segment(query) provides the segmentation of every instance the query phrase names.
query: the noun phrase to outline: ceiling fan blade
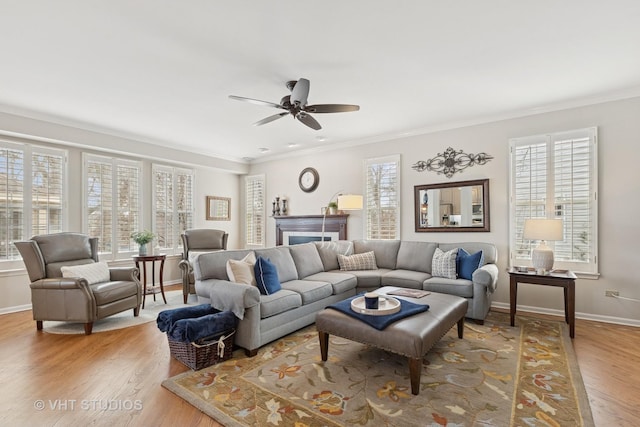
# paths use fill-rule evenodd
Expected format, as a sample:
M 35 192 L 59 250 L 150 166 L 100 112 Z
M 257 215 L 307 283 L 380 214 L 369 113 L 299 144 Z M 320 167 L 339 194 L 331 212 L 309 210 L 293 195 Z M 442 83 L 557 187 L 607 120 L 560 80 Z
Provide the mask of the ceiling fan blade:
M 304 112 L 299 112 L 296 116 L 297 119 L 307 126 L 315 130 L 320 130 L 321 126 L 313 117 L 308 114 Z
M 288 112 L 284 112 L 282 113 L 276 114 L 265 118 L 259 121 L 254 123 L 253 125 L 256 126 L 265 125 L 263 124 L 269 123 L 285 116 L 289 114 Z
M 233 95 L 229 95 L 229 98 L 232 99 L 240 101 L 248 102 L 254 104 L 264 106 L 268 106 L 276 108 L 285 109 L 283 106 L 278 104 L 266 101 L 263 101 L 251 98 L 242 97 Z
M 348 112 L 357 111 L 361 108 L 357 105 L 341 104 L 317 104 L 315 105 L 309 105 L 304 108 L 304 111 L 311 113 L 333 113 Z
M 291 99 L 291 104 L 297 104 L 303 107 L 307 105 L 307 99 L 310 87 L 310 83 L 308 79 L 300 78 L 296 83 L 292 90 Z

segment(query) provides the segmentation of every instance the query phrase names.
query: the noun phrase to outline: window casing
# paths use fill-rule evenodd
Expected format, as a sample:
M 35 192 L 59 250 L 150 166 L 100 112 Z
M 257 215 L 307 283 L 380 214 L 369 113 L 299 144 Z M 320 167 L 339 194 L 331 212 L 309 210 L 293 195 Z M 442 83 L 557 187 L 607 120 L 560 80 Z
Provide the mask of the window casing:
M 116 259 L 128 257 L 138 250 L 137 245 L 131 240 L 131 233 L 141 230 L 142 222 L 142 162 L 94 155 L 83 153 L 83 169 L 84 197 L 83 214 L 84 230 L 89 236 L 98 238 L 100 258 Z
M 400 233 L 400 154 L 386 157 L 369 159 L 365 161 L 366 215 L 365 226 L 365 234 L 367 239 L 399 239 Z
M 194 220 L 194 174 L 193 170 L 165 166 L 154 164 L 152 168 L 153 180 L 153 206 L 154 210 L 152 231 L 158 236 L 157 243 L 163 253 L 176 254 L 182 253 L 182 243 L 179 235 L 187 229 L 193 228 Z
M 253 246 L 259 246 L 261 247 L 265 245 L 265 224 L 266 220 L 265 201 L 265 175 L 255 175 L 245 177 L 245 204 L 246 208 L 245 219 L 245 243 L 246 247 Z
M 20 256 L 12 242 L 27 239 L 34 235 L 61 232 L 66 228 L 67 207 L 66 202 L 67 151 L 27 144 L 15 143 L 5 140 L 0 140 L 0 262 L 19 260 Z
M 528 265 L 531 261 L 531 252 L 539 243 L 523 239 L 524 220 L 528 218 L 554 218 L 563 220 L 563 241 L 546 242 L 554 251 L 554 267 L 568 269 L 587 277 L 598 277 L 597 206 L 597 127 L 580 130 L 514 139 L 510 141 L 511 160 L 510 175 L 511 192 L 510 199 L 510 240 L 512 265 Z

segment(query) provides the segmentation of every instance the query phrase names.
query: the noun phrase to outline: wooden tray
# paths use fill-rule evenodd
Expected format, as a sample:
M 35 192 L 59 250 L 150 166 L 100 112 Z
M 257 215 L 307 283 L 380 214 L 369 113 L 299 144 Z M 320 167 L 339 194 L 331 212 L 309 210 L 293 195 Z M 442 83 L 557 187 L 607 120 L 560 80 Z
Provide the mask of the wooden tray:
M 395 298 L 387 296 L 379 298 L 379 309 L 367 309 L 365 305 L 365 301 L 363 296 L 353 299 L 351 302 L 351 309 L 357 313 L 378 316 L 387 315 L 395 313 L 400 311 L 401 305 L 399 301 Z

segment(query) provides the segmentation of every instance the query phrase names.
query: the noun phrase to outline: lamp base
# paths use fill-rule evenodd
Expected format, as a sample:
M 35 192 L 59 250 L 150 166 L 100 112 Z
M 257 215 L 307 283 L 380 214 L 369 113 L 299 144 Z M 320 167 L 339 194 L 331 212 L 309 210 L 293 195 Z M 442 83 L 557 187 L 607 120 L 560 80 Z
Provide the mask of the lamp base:
M 553 250 L 546 245 L 544 241 L 541 242 L 537 248 L 533 249 L 532 254 L 532 264 L 535 269 L 543 269 L 547 271 L 552 270 L 554 262 L 554 255 Z

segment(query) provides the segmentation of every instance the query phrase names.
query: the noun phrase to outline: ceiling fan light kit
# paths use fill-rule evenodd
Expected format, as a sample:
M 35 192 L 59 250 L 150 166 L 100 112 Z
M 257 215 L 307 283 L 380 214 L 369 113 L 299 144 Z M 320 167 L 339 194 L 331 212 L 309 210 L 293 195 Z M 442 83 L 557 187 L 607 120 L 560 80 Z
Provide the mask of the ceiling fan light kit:
M 232 99 L 264 106 L 281 109 L 285 111 L 267 117 L 254 123 L 255 126 L 260 126 L 274 121 L 290 114 L 296 119 L 311 129 L 318 130 L 322 128 L 318 121 L 308 113 L 336 113 L 358 111 L 360 107 L 358 105 L 346 104 L 322 104 L 308 105 L 307 101 L 310 88 L 310 83 L 308 79 L 300 78 L 298 81 L 294 80 L 286 82 L 286 87 L 290 90 L 291 94 L 283 97 L 279 104 L 255 99 L 232 95 L 228 97 Z

